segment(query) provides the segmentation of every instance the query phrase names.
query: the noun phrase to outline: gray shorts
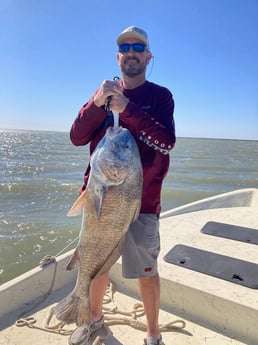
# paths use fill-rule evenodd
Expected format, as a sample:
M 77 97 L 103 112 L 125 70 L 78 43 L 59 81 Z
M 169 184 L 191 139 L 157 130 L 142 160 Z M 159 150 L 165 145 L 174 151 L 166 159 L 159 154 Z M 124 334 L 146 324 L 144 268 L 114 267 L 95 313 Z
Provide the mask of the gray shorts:
M 137 220 L 133 223 L 131 225 L 125 236 L 122 251 L 122 273 L 125 278 L 137 278 L 154 276 L 157 272 L 157 258 L 160 251 L 159 219 L 158 214 L 140 214 Z

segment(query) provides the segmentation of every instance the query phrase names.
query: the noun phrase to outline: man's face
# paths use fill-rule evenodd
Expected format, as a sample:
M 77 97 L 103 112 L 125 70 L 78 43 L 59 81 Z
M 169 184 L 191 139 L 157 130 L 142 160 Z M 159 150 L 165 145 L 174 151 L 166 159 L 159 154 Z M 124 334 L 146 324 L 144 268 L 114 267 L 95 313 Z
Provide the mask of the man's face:
M 118 52 L 117 57 L 119 65 L 123 74 L 129 77 L 134 77 L 142 74 L 145 73 L 147 64 L 148 64 L 151 57 L 151 53 L 149 51 L 145 50 L 142 52 L 135 52 L 132 47 L 131 47 L 129 51 L 125 53 Z M 122 44 L 127 43 L 142 43 L 139 39 L 133 38 L 129 38 L 122 42 Z

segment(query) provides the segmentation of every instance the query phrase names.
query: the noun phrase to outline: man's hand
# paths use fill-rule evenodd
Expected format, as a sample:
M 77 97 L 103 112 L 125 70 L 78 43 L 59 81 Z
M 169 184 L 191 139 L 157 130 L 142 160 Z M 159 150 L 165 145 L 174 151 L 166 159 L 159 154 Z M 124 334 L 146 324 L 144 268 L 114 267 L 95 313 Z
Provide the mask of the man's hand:
M 110 109 L 119 113 L 123 112 L 127 105 L 129 100 L 123 95 L 122 89 L 118 82 L 116 81 L 105 80 L 102 84 L 94 98 L 94 102 L 96 106 L 100 107 L 107 103 L 107 99 L 110 95 L 111 96 L 110 105 Z

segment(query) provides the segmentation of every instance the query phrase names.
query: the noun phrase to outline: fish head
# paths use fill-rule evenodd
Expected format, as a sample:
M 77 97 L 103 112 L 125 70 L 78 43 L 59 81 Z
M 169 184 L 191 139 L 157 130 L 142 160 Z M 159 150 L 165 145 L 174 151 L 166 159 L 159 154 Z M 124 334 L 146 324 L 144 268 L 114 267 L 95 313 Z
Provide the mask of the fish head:
M 92 173 L 96 179 L 102 182 L 106 186 L 122 184 L 131 173 L 132 175 L 132 169 L 135 169 L 135 164 L 139 164 L 140 159 L 137 145 L 132 135 L 128 129 L 120 127 L 116 128 L 110 127 L 107 130 L 105 135 L 99 143 L 94 152 L 91 158 L 91 165 Z

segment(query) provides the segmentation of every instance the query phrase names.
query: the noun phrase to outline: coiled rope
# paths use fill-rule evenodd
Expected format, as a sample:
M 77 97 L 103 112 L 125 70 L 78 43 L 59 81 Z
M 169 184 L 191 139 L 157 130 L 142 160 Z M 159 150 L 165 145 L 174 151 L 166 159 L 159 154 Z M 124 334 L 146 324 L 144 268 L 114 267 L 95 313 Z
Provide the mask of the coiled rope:
M 147 325 L 144 321 L 137 319 L 145 314 L 143 304 L 139 303 L 134 304 L 132 310 L 129 311 L 121 310 L 117 305 L 114 297 L 115 293 L 115 288 L 114 284 L 110 283 L 107 288 L 103 301 L 103 310 L 106 326 L 121 325 L 126 325 L 138 330 L 145 331 L 147 330 Z M 78 239 L 77 237 L 65 247 L 56 256 L 46 255 L 40 262 L 40 267 L 44 269 L 46 267 L 51 264 L 55 264 L 52 280 L 49 289 L 40 301 L 35 304 L 29 309 L 20 314 L 15 324 L 18 327 L 26 326 L 34 329 L 66 336 L 72 334 L 73 330 L 64 328 L 65 324 L 64 322 L 60 322 L 55 325 L 50 325 L 53 315 L 52 308 L 46 322 L 45 326 L 41 327 L 36 325 L 37 320 L 33 317 L 24 317 L 24 315 L 29 313 L 46 300 L 51 293 L 53 288 L 56 276 L 57 264 L 56 258 L 60 255 Z M 185 322 L 179 319 L 159 326 L 161 332 L 165 332 L 173 330 L 182 330 L 185 326 Z M 93 345 L 102 344 L 102 340 L 98 337 Z M 113 305 L 106 306 L 111 303 Z M 121 315 L 119 316 L 113 316 L 115 315 Z
M 118 307 L 115 300 L 114 295 L 114 284 L 110 283 L 107 288 L 104 298 L 103 303 L 103 312 L 105 320 L 105 324 L 108 326 L 121 325 L 126 325 L 138 330 L 145 331 L 147 330 L 147 326 L 146 322 L 138 319 L 145 315 L 144 308 L 142 303 L 134 303 L 132 310 L 123 310 Z M 25 326 L 46 332 L 54 333 L 65 336 L 73 334 L 74 329 L 64 329 L 65 323 L 63 322 L 59 322 L 54 325 L 50 325 L 53 315 L 52 308 L 47 319 L 44 328 L 36 325 L 37 320 L 33 317 L 21 318 L 16 321 L 16 326 L 19 327 Z M 175 320 L 170 322 L 159 326 L 161 332 L 166 332 L 174 330 L 182 330 L 185 326 L 185 322 L 182 320 Z M 96 340 L 100 345 L 102 340 L 100 338 Z
M 44 269 L 51 264 L 54 264 L 54 269 L 52 278 L 49 289 L 48 290 L 40 300 L 38 301 L 28 309 L 27 309 L 21 313 L 18 317 L 18 319 L 15 324 L 19 327 L 23 326 L 27 326 L 31 328 L 41 329 L 42 330 L 47 331 L 47 329 L 33 325 L 37 322 L 34 318 L 30 317 L 25 317 L 24 319 L 24 316 L 33 310 L 41 304 L 51 295 L 53 288 L 56 276 L 57 264 L 56 258 L 65 252 L 73 243 L 79 239 L 79 236 L 78 236 L 66 246 L 54 256 L 48 255 L 47 255 L 42 259 L 41 259 L 39 264 L 42 269 Z M 55 331 L 57 333 L 63 333 L 60 328 L 59 330 Z

